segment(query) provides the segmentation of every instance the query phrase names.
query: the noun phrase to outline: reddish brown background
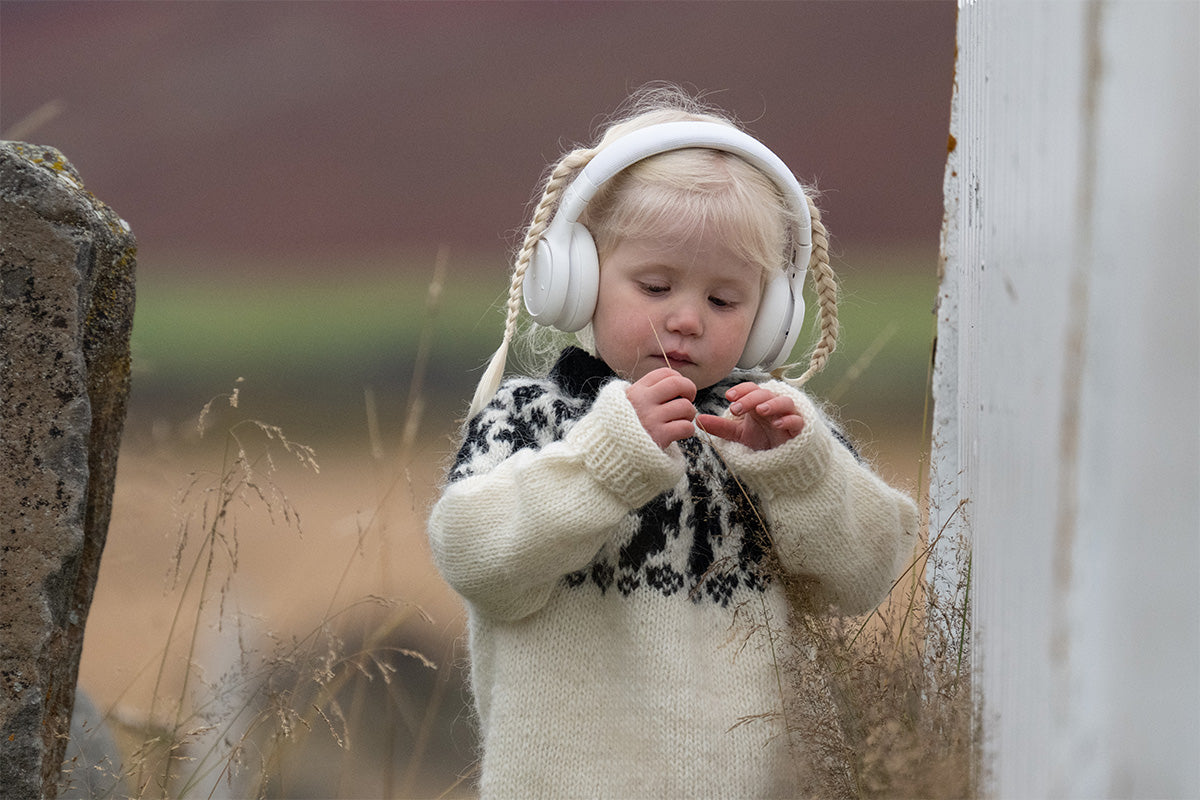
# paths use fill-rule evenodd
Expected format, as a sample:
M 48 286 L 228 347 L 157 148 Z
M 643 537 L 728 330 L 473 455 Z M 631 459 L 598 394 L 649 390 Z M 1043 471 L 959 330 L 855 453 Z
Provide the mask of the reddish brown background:
M 952 82 L 955 6 L 949 2 L 608 3 L 204 2 L 6 2 L 0 12 L 0 131 L 19 134 L 39 109 L 52 115 L 28 137 L 61 148 L 81 171 L 90 189 L 130 220 L 143 245 L 143 266 L 152 270 L 159 255 L 183 251 L 274 255 L 384 251 L 428 243 L 487 249 L 506 247 L 524 219 L 526 203 L 544 166 L 566 143 L 583 140 L 629 90 L 651 80 L 670 80 L 705 92 L 740 116 L 806 180 L 822 188 L 830 229 L 844 241 L 921 244 L 934 253 L 941 217 L 941 184 Z

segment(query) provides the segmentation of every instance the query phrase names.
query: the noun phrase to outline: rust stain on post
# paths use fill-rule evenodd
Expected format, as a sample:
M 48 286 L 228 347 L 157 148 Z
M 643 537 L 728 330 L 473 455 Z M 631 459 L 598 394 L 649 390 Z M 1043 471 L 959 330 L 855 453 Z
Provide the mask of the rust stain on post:
M 1053 558 L 1054 599 L 1051 655 L 1059 664 L 1066 659 L 1070 643 L 1068 600 L 1073 579 L 1073 559 L 1078 521 L 1080 426 L 1090 294 L 1089 274 L 1094 256 L 1093 240 L 1094 200 L 1097 166 L 1096 120 L 1102 69 L 1101 36 L 1101 4 L 1087 6 L 1084 19 L 1084 87 L 1080 111 L 1080 179 L 1076 198 L 1075 257 L 1068 286 L 1068 314 L 1063 366 L 1058 463 L 1059 475 Z

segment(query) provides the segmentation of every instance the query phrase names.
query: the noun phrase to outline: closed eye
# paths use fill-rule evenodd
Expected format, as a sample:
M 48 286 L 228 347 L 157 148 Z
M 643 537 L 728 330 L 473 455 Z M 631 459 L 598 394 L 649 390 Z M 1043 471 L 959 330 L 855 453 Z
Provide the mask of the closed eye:
M 670 288 L 664 284 L 640 283 L 640 287 L 643 292 L 650 295 L 656 295 L 666 293 Z
M 736 301 L 714 296 L 709 297 L 709 302 L 713 305 L 719 308 L 731 308 L 737 305 Z

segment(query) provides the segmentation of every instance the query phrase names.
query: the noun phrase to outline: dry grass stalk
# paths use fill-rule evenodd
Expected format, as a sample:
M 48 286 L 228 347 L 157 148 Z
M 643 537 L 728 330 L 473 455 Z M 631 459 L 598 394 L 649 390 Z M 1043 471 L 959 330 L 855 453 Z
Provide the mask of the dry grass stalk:
M 851 796 L 862 798 L 965 798 L 977 795 L 979 724 L 964 655 L 969 631 L 969 571 L 952 598 L 937 597 L 924 578 L 924 569 L 939 570 L 942 565 L 926 563 L 940 557 L 942 530 L 916 558 L 907 573 L 898 580 L 892 603 L 863 619 L 844 618 L 797 608 L 793 623 L 809 646 L 807 652 L 793 654 L 793 660 L 819 663 L 834 702 L 831 708 L 820 709 L 814 726 L 811 714 L 799 713 L 809 727 L 829 737 L 818 744 L 823 751 L 843 754 L 852 776 Z M 802 702 L 811 693 L 799 686 L 795 697 Z
M 267 632 L 268 651 L 260 652 L 244 633 L 245 617 L 237 608 L 234 580 L 238 567 L 239 514 L 259 513 L 301 535 L 300 514 L 275 482 L 276 458 L 281 452 L 315 473 L 319 469 L 312 449 L 289 439 L 279 427 L 241 416 L 225 425 L 224 446 L 219 470 L 193 473 L 178 498 L 182 511 L 169 583 L 182 592 L 157 665 L 151 710 L 146 718 L 132 718 L 115 709 L 107 720 L 130 744 L 128 757 L 114 778 L 123 778 L 130 796 L 141 798 L 207 796 L 223 792 L 263 798 L 283 791 L 285 756 L 314 731 L 324 732 L 343 752 L 351 748 L 354 725 L 340 703 L 356 679 L 393 681 L 396 659 L 414 659 L 430 669 L 436 666 L 417 651 L 388 645 L 387 634 L 406 619 L 424 616 L 418 608 L 373 594 L 339 606 L 333 600 L 322 620 L 303 636 L 282 638 Z M 355 649 L 348 649 L 338 631 L 351 611 L 368 606 L 386 608 L 395 619 Z M 220 675 L 206 675 L 198 662 L 203 632 L 211 629 L 236 637 L 236 655 Z M 240 387 L 204 405 L 199 422 L 202 433 L 211 430 L 221 408 L 238 409 Z M 167 697 L 168 673 L 181 670 L 181 688 Z

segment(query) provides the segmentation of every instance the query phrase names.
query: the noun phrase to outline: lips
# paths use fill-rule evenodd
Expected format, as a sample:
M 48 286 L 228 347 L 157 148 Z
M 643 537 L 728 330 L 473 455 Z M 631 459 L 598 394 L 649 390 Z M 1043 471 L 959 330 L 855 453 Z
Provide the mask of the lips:
M 686 353 L 675 351 L 668 351 L 665 355 L 670 364 L 674 366 L 693 363 Z

